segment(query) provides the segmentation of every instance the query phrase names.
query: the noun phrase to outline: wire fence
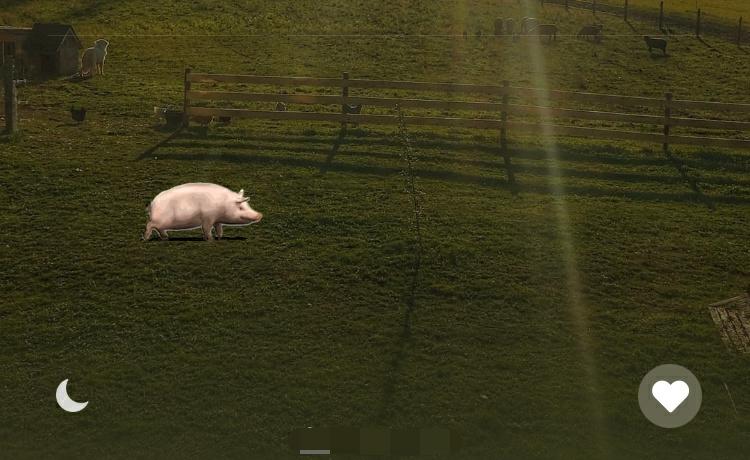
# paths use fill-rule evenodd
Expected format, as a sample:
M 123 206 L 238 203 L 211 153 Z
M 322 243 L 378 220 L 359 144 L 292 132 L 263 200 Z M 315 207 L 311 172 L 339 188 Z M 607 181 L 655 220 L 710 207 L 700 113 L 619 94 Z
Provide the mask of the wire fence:
M 617 3 L 610 3 L 616 0 L 609 0 L 609 3 L 595 0 L 588 1 L 578 0 L 540 0 L 541 5 L 552 4 L 570 8 L 590 10 L 594 14 L 603 13 L 620 17 L 627 21 L 634 19 L 655 24 L 663 33 L 676 36 L 685 35 L 693 35 L 699 38 L 705 33 L 717 36 L 740 45 L 745 41 L 746 33 L 741 14 L 734 20 L 727 17 L 712 14 L 710 9 L 698 8 L 691 12 L 670 11 L 666 9 L 663 1 L 659 3 L 658 9 L 651 9 L 639 7 L 633 7 L 628 0 L 621 0 Z M 692 32 L 680 34 L 678 30 Z

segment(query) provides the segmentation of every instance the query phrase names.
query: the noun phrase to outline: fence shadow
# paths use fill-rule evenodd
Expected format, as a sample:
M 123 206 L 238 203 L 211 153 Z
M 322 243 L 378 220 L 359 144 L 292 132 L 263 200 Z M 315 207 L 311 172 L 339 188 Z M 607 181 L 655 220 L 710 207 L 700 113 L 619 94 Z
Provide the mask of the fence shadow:
M 335 137 L 284 136 L 261 134 L 249 134 L 238 141 L 236 136 L 227 136 L 219 133 L 206 136 L 189 130 L 182 133 L 175 132 L 141 154 L 138 159 L 145 159 L 163 146 L 169 149 L 160 153 L 160 158 L 184 161 L 218 161 L 242 164 L 282 164 L 294 167 L 315 168 L 322 172 L 341 172 L 387 176 L 399 174 L 400 168 L 386 165 L 361 164 L 349 162 L 334 163 L 333 158 L 340 154 L 386 160 L 390 162 L 397 161 L 399 154 L 372 150 L 364 152 L 344 149 L 343 146 L 399 146 L 396 138 L 370 136 L 365 133 L 345 137 L 340 130 Z M 628 183 L 653 182 L 664 184 L 680 182 L 687 183 L 690 193 L 648 192 L 621 189 L 615 194 L 635 200 L 689 202 L 698 202 L 713 208 L 716 203 L 748 203 L 750 199 L 743 196 L 717 196 L 709 199 L 703 192 L 696 179 L 688 174 L 685 168 L 690 167 L 719 171 L 748 172 L 750 165 L 745 156 L 702 150 L 691 159 L 679 160 L 662 156 L 633 156 L 624 148 L 612 145 L 591 147 L 577 145 L 573 147 L 560 147 L 558 160 L 568 163 L 584 162 L 593 164 L 673 166 L 680 176 L 645 174 L 637 172 L 605 171 L 563 166 L 560 170 L 562 177 L 624 182 Z M 420 177 L 459 183 L 506 189 L 512 193 L 530 192 L 546 194 L 551 192 L 546 185 L 524 183 L 523 176 L 514 184 L 505 179 L 506 167 L 499 152 L 499 146 L 462 141 L 456 138 L 413 139 L 414 147 L 440 149 L 442 153 L 429 159 L 433 164 L 429 168 L 424 165 L 417 173 Z M 513 160 L 546 160 L 548 155 L 542 147 L 511 148 Z M 439 169 L 446 164 L 468 165 L 498 171 L 497 177 L 492 177 Z M 567 193 L 596 197 L 611 195 L 607 188 L 572 184 L 565 187 Z M 535 165 L 525 162 L 513 164 L 514 173 L 548 177 L 549 169 L 544 165 Z M 750 182 L 713 176 L 700 179 L 703 184 L 750 186 Z M 471 151 L 493 155 L 493 159 L 449 157 L 450 152 Z M 323 156 L 325 160 L 321 161 L 310 155 Z M 332 141 L 333 147 L 324 146 Z M 203 149 L 211 149 L 212 153 L 208 153 Z
M 392 358 L 383 387 L 383 398 L 381 407 L 377 417 L 380 423 L 386 424 L 386 419 L 393 407 L 396 383 L 401 373 L 401 368 L 407 352 L 407 346 L 410 342 L 412 331 L 412 319 L 416 304 L 416 293 L 418 286 L 423 254 L 423 244 L 420 219 L 422 207 L 420 197 L 421 193 L 416 184 L 414 165 L 415 158 L 412 144 L 406 129 L 401 112 L 399 110 L 399 129 L 401 140 L 403 144 L 403 153 L 400 158 L 404 164 L 402 171 L 407 183 L 406 188 L 411 198 L 413 209 L 413 227 L 414 236 L 410 282 L 407 289 L 404 301 L 406 307 L 404 313 L 400 334 L 397 341 L 396 350 Z
M 700 37 L 696 37 L 697 41 L 701 43 L 707 47 L 709 49 L 713 51 L 720 52 L 718 53 L 722 54 L 719 50 L 709 43 L 702 37 L 698 36 Z
M 329 153 L 326 157 L 325 164 L 320 168 L 320 172 L 324 173 L 328 171 L 346 136 L 347 132 L 347 125 L 342 125 L 339 131 L 338 135 L 335 139 L 332 147 Z
M 318 169 L 325 163 L 313 159 L 287 156 L 257 155 L 223 153 L 219 156 L 206 153 L 162 153 L 159 158 L 180 161 L 222 161 L 239 164 L 249 164 L 275 166 L 280 164 L 285 166 Z M 636 201 L 678 202 L 702 202 L 694 193 L 674 193 L 617 189 L 616 192 L 599 186 L 575 185 L 567 184 L 565 188 L 565 194 L 573 196 L 585 196 L 595 198 L 604 198 L 616 196 Z M 505 178 L 481 176 L 459 172 L 421 168 L 415 171 L 416 175 L 424 179 L 429 179 L 501 189 L 511 191 L 511 185 Z M 394 176 L 400 173 L 400 168 L 394 167 L 347 163 L 332 163 L 327 171 L 384 176 Z M 532 184 L 524 182 L 522 177 L 516 184 L 519 193 L 533 193 L 545 195 L 556 195 L 557 193 L 549 183 L 541 184 Z M 724 196 L 712 197 L 713 203 L 740 204 L 750 204 L 750 197 Z M 262 149 L 268 153 L 269 148 Z
M 393 407 L 396 383 L 401 372 L 401 368 L 408 351 L 408 347 L 411 343 L 413 315 L 416 303 L 416 292 L 418 285 L 421 268 L 421 249 L 416 255 L 408 290 L 405 297 L 405 309 L 399 335 L 396 342 L 395 351 L 389 363 L 389 365 L 383 386 L 383 395 L 381 405 L 377 415 L 377 421 L 383 424 L 387 424 L 388 418 Z
M 689 173 L 687 165 L 670 152 L 667 152 L 667 157 L 678 172 L 685 183 L 687 183 L 691 190 L 695 193 L 696 197 L 708 207 L 712 211 L 716 209 L 716 207 L 711 198 L 704 194 L 697 180 L 691 175 Z
M 175 139 L 169 144 L 169 149 L 220 149 L 223 160 L 240 162 L 241 157 L 233 158 L 232 154 L 246 152 L 262 152 L 297 153 L 307 155 L 322 155 L 327 158 L 320 171 L 332 170 L 332 159 L 337 155 L 357 156 L 389 161 L 397 161 L 398 153 L 371 150 L 363 151 L 346 149 L 363 146 L 398 147 L 398 142 L 396 138 L 370 136 L 342 137 L 340 132 L 336 137 L 316 137 L 287 135 L 249 134 L 240 141 L 235 137 L 228 138 L 220 135 L 207 138 L 189 135 Z M 433 162 L 449 165 L 464 165 L 495 169 L 500 173 L 507 170 L 498 145 L 451 139 L 413 139 L 412 143 L 416 148 L 440 150 L 440 154 L 431 156 Z M 607 164 L 617 166 L 650 166 L 659 167 L 670 166 L 670 160 L 660 155 L 634 155 L 625 148 L 614 145 L 604 145 L 588 146 L 579 144 L 574 147 L 561 146 L 558 159 L 567 163 Z M 700 149 L 694 159 L 684 161 L 690 166 L 707 170 L 750 173 L 750 164 L 743 166 L 748 157 L 739 154 L 735 155 Z M 611 172 L 597 171 L 586 168 L 564 167 L 560 171 L 568 177 L 614 180 L 628 182 L 670 182 L 674 177 L 634 172 Z M 546 160 L 548 154 L 543 148 L 533 146 L 511 148 L 513 160 Z M 546 167 L 526 163 L 513 163 L 513 172 L 545 174 Z M 722 185 L 744 185 L 750 187 L 750 181 L 740 181 L 716 177 L 707 177 L 704 182 Z M 475 158 L 461 158 L 450 154 L 466 152 L 483 154 Z M 482 158 L 484 154 L 491 158 Z
M 164 139 L 158 142 L 158 143 L 142 152 L 138 158 L 140 160 L 144 159 L 152 155 L 158 149 L 165 146 L 180 135 L 184 129 L 184 125 L 180 124 L 178 128 L 170 134 Z

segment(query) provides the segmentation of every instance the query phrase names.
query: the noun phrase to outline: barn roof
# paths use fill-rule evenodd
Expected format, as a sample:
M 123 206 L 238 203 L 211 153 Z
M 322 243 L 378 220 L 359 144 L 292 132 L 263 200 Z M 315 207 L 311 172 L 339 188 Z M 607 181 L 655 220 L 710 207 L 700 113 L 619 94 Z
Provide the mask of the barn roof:
M 67 37 L 71 37 L 79 49 L 83 47 L 71 25 L 54 23 L 38 23 L 33 25 L 29 38 L 29 44 L 36 50 L 40 52 L 56 52 L 60 46 Z

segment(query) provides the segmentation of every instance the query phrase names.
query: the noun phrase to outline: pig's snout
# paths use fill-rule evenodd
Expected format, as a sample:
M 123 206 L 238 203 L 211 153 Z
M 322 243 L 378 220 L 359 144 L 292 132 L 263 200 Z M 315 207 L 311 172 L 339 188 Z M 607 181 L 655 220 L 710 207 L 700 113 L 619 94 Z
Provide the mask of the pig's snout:
M 263 214 L 259 212 L 257 212 L 257 216 L 255 220 L 254 218 L 254 222 L 257 223 L 261 221 L 263 217 Z

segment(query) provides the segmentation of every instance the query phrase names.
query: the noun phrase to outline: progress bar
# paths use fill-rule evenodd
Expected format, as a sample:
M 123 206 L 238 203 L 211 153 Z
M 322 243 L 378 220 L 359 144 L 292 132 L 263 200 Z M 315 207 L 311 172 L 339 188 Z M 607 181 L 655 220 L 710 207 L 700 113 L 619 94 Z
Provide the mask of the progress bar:
M 289 435 L 288 443 L 292 450 L 297 452 L 301 455 L 333 455 L 342 454 L 388 456 L 449 455 L 458 451 L 461 446 L 461 442 L 457 432 L 444 428 L 393 429 L 384 427 L 350 428 L 345 426 L 335 428 L 309 428 L 296 430 Z

